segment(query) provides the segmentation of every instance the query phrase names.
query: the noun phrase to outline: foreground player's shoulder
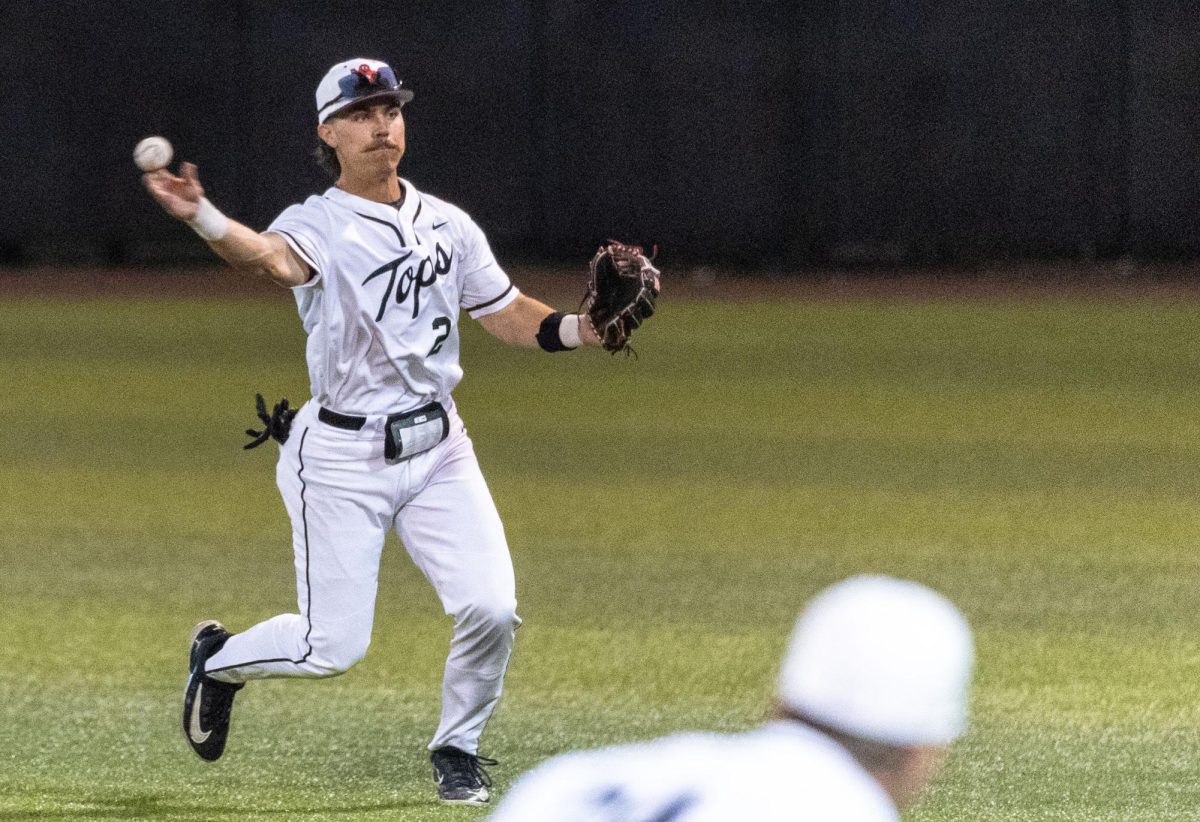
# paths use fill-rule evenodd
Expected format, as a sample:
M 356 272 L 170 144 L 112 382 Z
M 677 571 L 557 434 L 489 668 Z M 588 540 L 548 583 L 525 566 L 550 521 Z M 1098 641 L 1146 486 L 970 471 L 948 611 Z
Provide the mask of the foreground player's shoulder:
M 693 810 L 708 803 L 719 749 L 713 736 L 702 734 L 685 734 L 647 742 L 565 754 L 548 760 L 520 779 L 501 804 L 496 820 L 530 822 L 563 818 L 573 813 L 580 816 L 618 809 L 637 818 L 652 818 L 673 806 L 681 812 L 685 805 Z
M 582 812 L 587 808 L 600 785 L 598 778 L 605 773 L 602 769 L 608 752 L 574 752 L 560 755 L 544 762 L 520 778 L 502 799 L 490 822 L 547 822 Z
M 737 736 L 729 757 L 730 771 L 740 773 L 738 780 L 741 784 L 752 784 L 762 761 L 776 762 L 786 773 L 793 774 L 790 784 L 792 790 L 803 798 L 801 804 L 812 818 L 834 818 L 848 822 L 898 822 L 899 818 L 894 804 L 882 787 L 844 747 L 828 737 L 806 727 L 787 723 L 770 723 L 763 728 Z M 793 799 L 784 794 L 785 804 L 775 810 L 784 810 Z M 766 795 L 767 801 L 774 802 L 781 797 Z

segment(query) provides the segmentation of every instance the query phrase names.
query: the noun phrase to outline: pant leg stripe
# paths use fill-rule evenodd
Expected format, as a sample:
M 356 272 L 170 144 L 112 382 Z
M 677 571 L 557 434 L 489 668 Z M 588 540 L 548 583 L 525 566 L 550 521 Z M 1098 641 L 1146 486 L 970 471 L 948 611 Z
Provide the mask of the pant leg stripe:
M 243 662 L 212 669 L 206 669 L 205 674 L 211 674 L 232 669 L 277 662 L 288 662 L 294 664 L 300 664 L 306 661 L 312 653 L 312 647 L 310 637 L 312 629 L 311 610 L 311 588 L 309 570 L 309 547 L 307 517 L 307 510 L 305 497 L 306 485 L 303 478 L 303 449 L 309 428 L 306 428 L 302 435 L 298 454 L 300 465 L 297 475 L 301 482 L 302 518 L 304 525 L 305 553 L 305 584 L 308 594 L 308 613 L 304 616 L 309 625 L 305 635 L 305 642 L 309 649 L 298 661 L 286 658 L 264 659 Z
M 306 617 L 308 624 L 308 629 L 305 635 L 305 640 L 308 650 L 301 659 L 297 661 L 298 664 L 307 660 L 312 652 L 312 646 L 310 640 L 312 629 L 311 613 L 312 609 L 312 595 L 310 579 L 309 544 L 307 517 L 307 505 L 305 495 L 307 487 L 303 477 L 304 466 L 303 457 L 303 449 L 309 428 L 306 428 L 302 436 L 298 454 L 300 466 L 297 475 L 301 482 L 302 519 L 304 524 L 305 556 L 305 583 L 307 591 L 306 601 L 308 606 Z

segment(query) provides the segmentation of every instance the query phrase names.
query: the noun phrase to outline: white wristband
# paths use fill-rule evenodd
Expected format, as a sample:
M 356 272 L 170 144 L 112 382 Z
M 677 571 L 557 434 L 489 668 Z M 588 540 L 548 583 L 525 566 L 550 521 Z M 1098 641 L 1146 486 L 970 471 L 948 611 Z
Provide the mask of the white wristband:
M 229 221 L 227 217 L 221 212 L 206 198 L 200 198 L 196 215 L 186 223 L 200 236 L 208 242 L 221 240 L 227 234 Z
M 580 332 L 580 325 L 581 315 L 577 314 L 566 314 L 560 322 L 559 331 L 559 336 L 563 345 L 571 349 L 579 347 L 582 343 Z

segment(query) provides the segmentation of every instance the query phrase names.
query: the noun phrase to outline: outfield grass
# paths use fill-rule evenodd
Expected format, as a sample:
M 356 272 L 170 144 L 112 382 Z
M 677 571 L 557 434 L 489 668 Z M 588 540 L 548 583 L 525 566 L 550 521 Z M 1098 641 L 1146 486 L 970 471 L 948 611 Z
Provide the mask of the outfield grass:
M 1200 328 L 1192 305 L 1047 300 L 1036 304 L 812 302 L 666 304 L 639 336 L 640 360 L 506 350 L 469 323 L 464 339 L 466 378 L 456 395 L 505 522 L 517 567 L 522 626 L 505 697 L 483 741 L 501 791 L 521 772 L 554 752 L 694 728 L 742 729 L 760 720 L 790 623 L 803 600 L 824 584 L 859 571 L 889 572 L 930 582 L 961 605 L 977 629 L 980 657 L 971 733 L 959 743 L 947 772 L 909 820 L 1179 820 L 1200 818 L 1198 565 L 1200 525 Z M 273 481 L 274 449 L 240 450 L 255 394 L 307 396 L 300 327 L 284 294 L 276 302 L 5 299 L 0 308 L 0 819 L 375 820 L 480 819 L 480 812 L 436 807 L 423 748 L 436 723 L 438 684 L 449 628 L 429 588 L 393 540 L 385 553 L 374 644 L 365 662 L 338 680 L 255 682 L 240 695 L 227 757 L 210 766 L 191 755 L 177 728 L 187 634 L 198 619 L 217 616 L 236 629 L 294 606 L 289 530 Z

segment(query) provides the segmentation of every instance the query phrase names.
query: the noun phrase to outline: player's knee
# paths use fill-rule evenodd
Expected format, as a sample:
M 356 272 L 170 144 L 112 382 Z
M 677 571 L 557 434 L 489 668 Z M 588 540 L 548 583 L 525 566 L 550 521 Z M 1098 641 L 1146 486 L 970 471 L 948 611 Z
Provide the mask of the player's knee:
M 512 597 L 482 598 L 466 607 L 458 617 L 461 628 L 472 632 L 495 636 L 509 635 L 519 625 L 520 621 L 516 614 L 516 602 Z
M 364 658 L 370 643 L 370 634 L 353 633 L 335 634 L 319 634 L 311 638 L 312 650 L 309 661 L 319 676 L 336 676 L 344 673 Z

